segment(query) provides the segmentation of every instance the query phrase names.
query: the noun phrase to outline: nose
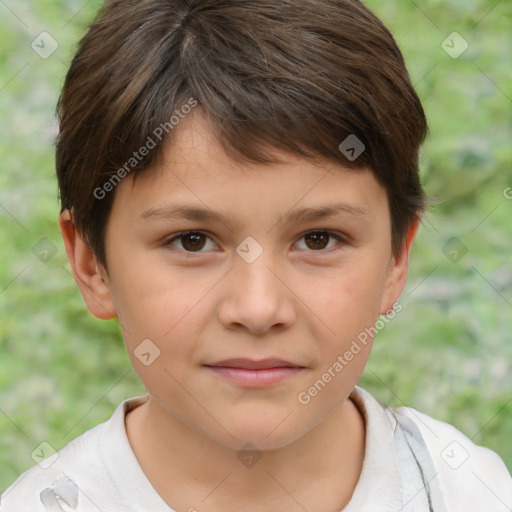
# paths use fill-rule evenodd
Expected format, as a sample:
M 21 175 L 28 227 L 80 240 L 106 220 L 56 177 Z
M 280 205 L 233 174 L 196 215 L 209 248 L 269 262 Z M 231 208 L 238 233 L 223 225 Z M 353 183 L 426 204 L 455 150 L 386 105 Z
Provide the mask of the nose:
M 234 267 L 227 277 L 228 281 L 225 298 L 221 302 L 218 312 L 220 322 L 228 329 L 240 329 L 244 328 L 255 334 L 263 334 L 272 329 L 283 329 L 290 326 L 296 318 L 296 311 L 294 303 L 294 295 L 286 281 L 283 270 L 278 267 L 268 251 L 264 251 L 256 261 L 248 263 L 241 258 L 235 258 Z

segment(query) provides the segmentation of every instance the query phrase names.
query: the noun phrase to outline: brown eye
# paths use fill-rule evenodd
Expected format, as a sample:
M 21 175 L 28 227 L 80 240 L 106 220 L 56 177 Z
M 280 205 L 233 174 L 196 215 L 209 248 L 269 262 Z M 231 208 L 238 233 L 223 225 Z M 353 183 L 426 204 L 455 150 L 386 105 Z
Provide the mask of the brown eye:
M 323 249 L 327 246 L 330 235 L 324 232 L 315 232 L 305 236 L 306 242 L 309 248 L 316 250 L 319 249 Z
M 185 249 L 189 251 L 195 251 L 200 250 L 204 247 L 205 243 L 204 239 L 204 235 L 195 233 L 191 234 L 187 234 L 182 237 L 182 244 Z
M 205 252 L 201 250 L 207 245 L 207 240 L 209 240 L 209 237 L 203 233 L 199 232 L 185 232 L 187 233 L 182 233 L 168 240 L 165 245 L 175 247 L 178 251 L 185 252 Z
M 343 242 L 343 238 L 338 235 L 328 231 L 313 231 L 301 236 L 305 241 L 306 250 L 310 250 L 319 252 L 326 249 L 330 249 Z M 329 242 L 333 239 L 338 242 L 338 244 Z

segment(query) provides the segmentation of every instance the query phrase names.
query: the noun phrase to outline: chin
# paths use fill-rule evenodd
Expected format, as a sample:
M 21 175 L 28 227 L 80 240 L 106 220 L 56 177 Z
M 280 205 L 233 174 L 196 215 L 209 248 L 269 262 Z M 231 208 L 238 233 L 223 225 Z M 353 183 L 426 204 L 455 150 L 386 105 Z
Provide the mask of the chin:
M 237 452 L 237 453 L 243 450 L 260 452 L 264 452 L 282 449 L 291 444 L 301 437 L 302 433 L 285 433 L 279 436 L 267 436 L 268 433 L 248 431 L 237 433 L 233 433 L 233 438 L 226 436 L 222 439 L 215 439 L 221 444 Z
M 226 429 L 233 437 L 227 435 L 223 437 L 226 445 L 233 449 L 239 450 L 249 443 L 261 451 L 274 450 L 282 448 L 290 444 L 307 432 L 304 426 L 304 422 L 299 422 L 294 414 L 290 414 L 291 410 L 284 411 L 274 414 L 258 414 L 258 408 L 253 407 L 252 413 L 243 417 L 232 418 L 230 422 L 223 423 Z

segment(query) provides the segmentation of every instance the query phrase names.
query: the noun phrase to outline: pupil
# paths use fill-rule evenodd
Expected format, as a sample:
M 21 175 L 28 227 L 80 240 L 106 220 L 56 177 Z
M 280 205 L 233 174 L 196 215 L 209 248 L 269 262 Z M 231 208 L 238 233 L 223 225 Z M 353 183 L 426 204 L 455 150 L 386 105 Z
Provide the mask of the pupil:
M 320 233 L 316 233 L 310 234 L 306 236 L 307 240 L 313 241 L 313 247 L 309 247 L 311 248 L 315 248 L 316 249 L 320 248 L 324 248 L 327 244 L 322 242 L 326 242 L 329 236 L 327 233 L 321 232 Z
M 201 249 L 204 244 L 201 244 L 201 240 L 202 234 L 190 234 L 183 237 L 183 246 L 187 249 L 193 250 L 197 249 Z M 189 247 L 186 246 L 188 245 Z

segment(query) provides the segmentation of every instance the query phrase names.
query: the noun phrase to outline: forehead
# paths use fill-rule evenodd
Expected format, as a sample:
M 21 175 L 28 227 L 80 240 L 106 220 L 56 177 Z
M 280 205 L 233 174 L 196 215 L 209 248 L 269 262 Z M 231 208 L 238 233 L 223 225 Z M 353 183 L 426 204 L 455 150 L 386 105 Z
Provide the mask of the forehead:
M 198 108 L 186 116 L 173 131 L 171 139 L 167 141 L 162 149 L 162 157 L 153 168 L 148 169 L 134 180 L 130 175 L 118 185 L 115 195 L 113 209 L 126 208 L 132 216 L 148 218 L 166 215 L 170 217 L 175 209 L 187 210 L 199 220 L 202 214 L 199 210 L 219 213 L 218 217 L 226 223 L 228 216 L 234 221 L 239 217 L 266 218 L 270 213 L 282 217 L 286 214 L 299 220 L 305 215 L 314 218 L 313 209 L 334 210 L 347 216 L 377 218 L 387 206 L 387 194 L 368 168 L 350 169 L 326 160 L 313 161 L 286 151 L 270 148 L 268 152 L 280 162 L 269 164 L 235 161 L 226 154 L 214 136 L 207 119 Z

